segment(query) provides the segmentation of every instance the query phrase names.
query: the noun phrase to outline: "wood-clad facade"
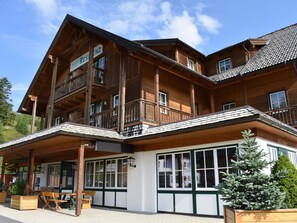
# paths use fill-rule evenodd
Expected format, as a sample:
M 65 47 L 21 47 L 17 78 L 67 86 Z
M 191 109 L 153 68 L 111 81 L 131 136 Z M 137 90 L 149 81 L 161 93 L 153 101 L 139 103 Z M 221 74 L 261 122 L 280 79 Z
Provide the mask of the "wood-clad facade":
M 267 49 L 278 43 L 272 33 L 265 38 L 249 39 L 206 56 L 178 39 L 147 40 L 131 41 L 101 29 L 71 16 L 67 15 L 40 66 L 19 108 L 19 112 L 41 117 L 41 131 L 0 146 L 0 154 L 5 160 L 4 168 L 9 167 L 20 173 L 28 165 L 31 185 L 34 165 L 39 167 L 40 186 L 50 186 L 62 191 L 69 190 L 73 191 L 86 189 L 97 191 L 92 205 L 122 208 L 134 211 L 167 212 L 201 215 L 222 216 L 224 203 L 215 188 L 221 181 L 220 170 L 230 170 L 230 160 L 241 141 L 241 130 L 251 129 L 266 152 L 273 155 L 271 159 L 277 159 L 278 152 L 289 154 L 297 166 L 297 131 L 293 128 L 297 123 L 297 56 L 292 59 L 274 62 L 276 56 L 270 55 L 272 59 L 263 64 L 267 55 Z M 83 212 L 77 204 L 76 214 L 79 215 Z M 78 204 L 83 195 L 78 192 Z

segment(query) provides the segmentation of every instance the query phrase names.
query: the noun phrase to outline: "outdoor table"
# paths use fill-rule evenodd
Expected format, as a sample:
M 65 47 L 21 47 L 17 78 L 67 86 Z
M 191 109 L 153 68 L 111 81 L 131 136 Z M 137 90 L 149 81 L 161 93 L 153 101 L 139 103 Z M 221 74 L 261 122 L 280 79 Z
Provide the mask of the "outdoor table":
M 76 206 L 76 193 L 72 192 L 60 192 L 61 198 L 62 199 L 66 199 L 67 195 L 69 195 L 70 201 L 71 205 L 72 204 L 69 209 L 70 210 L 75 210 Z M 84 193 L 81 194 L 84 195 Z

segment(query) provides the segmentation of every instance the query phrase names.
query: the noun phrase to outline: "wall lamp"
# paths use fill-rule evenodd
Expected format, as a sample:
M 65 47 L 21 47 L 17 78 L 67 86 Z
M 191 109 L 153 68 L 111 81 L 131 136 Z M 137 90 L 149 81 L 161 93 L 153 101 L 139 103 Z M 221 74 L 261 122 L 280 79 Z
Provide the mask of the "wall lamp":
M 128 157 L 127 160 L 127 162 L 130 167 L 134 167 L 135 168 L 136 167 L 135 162 L 135 158 L 131 157 Z

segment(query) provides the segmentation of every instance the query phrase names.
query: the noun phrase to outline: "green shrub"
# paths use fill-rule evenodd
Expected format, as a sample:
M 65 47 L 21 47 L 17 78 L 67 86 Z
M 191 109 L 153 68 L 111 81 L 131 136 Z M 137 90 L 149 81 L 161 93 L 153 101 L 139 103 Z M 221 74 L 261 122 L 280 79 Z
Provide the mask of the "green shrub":
M 280 157 L 278 161 L 276 161 L 271 173 L 275 174 L 278 172 L 282 172 L 283 176 L 279 178 L 276 179 L 279 183 L 281 190 L 286 193 L 285 198 L 285 204 L 287 208 L 297 208 L 297 171 L 295 167 L 286 155 Z
M 10 189 L 10 193 L 13 195 L 23 195 L 26 187 L 26 181 L 19 179 L 15 181 L 15 182 Z

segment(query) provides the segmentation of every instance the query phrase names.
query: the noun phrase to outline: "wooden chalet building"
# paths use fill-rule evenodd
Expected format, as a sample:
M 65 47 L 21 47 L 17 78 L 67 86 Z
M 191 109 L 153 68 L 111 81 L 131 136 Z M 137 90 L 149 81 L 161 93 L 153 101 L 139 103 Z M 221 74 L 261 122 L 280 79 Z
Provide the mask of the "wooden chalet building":
M 178 39 L 164 39 L 131 41 L 101 29 L 74 17 L 67 15 L 46 54 L 17 112 L 33 115 L 41 117 L 41 131 L 0 145 L 0 156 L 4 156 L 3 169 L 13 166 L 14 170 L 20 173 L 24 170 L 27 174 L 30 187 L 53 187 L 61 191 L 78 191 L 78 201 L 80 201 L 82 189 L 97 191 L 92 205 L 121 208 L 133 211 L 181 213 L 198 215 L 223 216 L 222 204 L 224 204 L 215 188 L 222 180 L 220 171 L 232 171 L 230 161 L 241 141 L 241 131 L 251 129 L 257 137 L 257 141 L 268 155 L 267 159 L 276 160 L 280 154 L 287 154 L 293 163 L 297 166 L 297 106 L 297 24 L 289 26 L 258 38 L 248 39 L 214 53 L 206 56 Z M 80 215 L 81 211 L 78 205 L 75 214 Z M 0 176 L 4 178 L 4 170 Z

